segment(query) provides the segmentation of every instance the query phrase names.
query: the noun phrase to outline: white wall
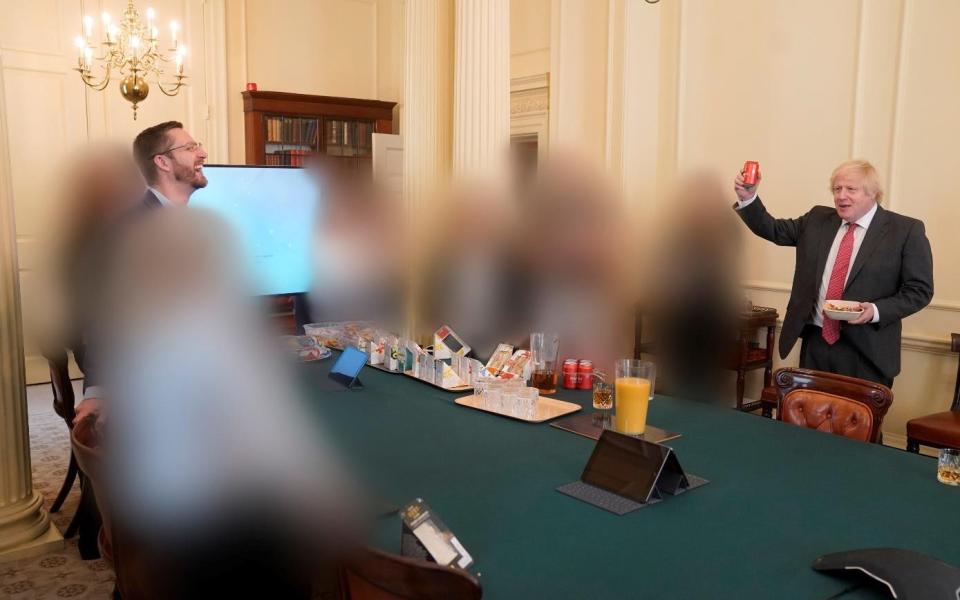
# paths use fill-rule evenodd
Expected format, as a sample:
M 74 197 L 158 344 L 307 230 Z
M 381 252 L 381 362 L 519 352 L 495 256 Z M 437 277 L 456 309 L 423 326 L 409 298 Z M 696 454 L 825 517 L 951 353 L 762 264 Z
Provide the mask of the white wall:
M 247 82 L 256 82 L 259 90 L 383 100 L 401 102 L 403 81 L 403 1 L 398 0 L 232 0 L 227 4 L 228 88 L 230 147 L 230 161 L 236 163 L 244 163 L 242 93 Z
M 121 0 L 36 0 L 30 1 L 0 0 L 0 64 L 10 152 L 9 164 L 0 165 L 0 176 L 8 178 L 14 201 L 22 303 L 25 324 L 37 320 L 37 271 L 41 242 L 49 231 L 57 187 L 56 170 L 71 151 L 89 141 L 115 139 L 129 143 L 141 129 L 160 121 L 174 119 L 182 121 L 209 150 L 212 160 L 226 159 L 225 106 L 221 87 L 216 84 L 223 71 L 222 32 L 222 0 L 152 0 L 161 25 L 175 18 L 181 25 L 181 39 L 186 42 L 190 54 L 186 64 L 190 85 L 176 97 L 165 97 L 154 86 L 134 122 L 130 105 L 121 97 L 114 81 L 102 93 L 87 90 L 74 70 L 77 54 L 72 40 L 82 31 L 82 18 L 86 13 L 98 17 L 105 10 L 118 20 L 126 3 Z M 24 328 L 27 381 L 31 383 L 48 379 L 47 367 L 28 328 Z

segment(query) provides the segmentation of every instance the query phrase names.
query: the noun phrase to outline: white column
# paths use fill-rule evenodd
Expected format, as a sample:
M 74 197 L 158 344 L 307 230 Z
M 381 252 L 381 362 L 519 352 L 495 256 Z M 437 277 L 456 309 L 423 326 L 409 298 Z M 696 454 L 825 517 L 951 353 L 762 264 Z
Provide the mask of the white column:
M 407 0 L 405 22 L 404 102 L 401 131 L 404 141 L 404 194 L 407 207 L 415 210 L 421 208 L 438 184 L 447 178 L 450 168 L 451 110 L 452 5 L 449 0 Z
M 0 561 L 16 559 L 45 552 L 63 544 L 62 537 L 51 524 L 41 496 L 33 491 L 29 444 L 20 306 L 12 192 L 9 185 L 10 175 L 3 88 L 2 67 L 0 63 Z
M 609 0 L 551 0 L 550 122 L 550 149 L 572 149 L 584 159 L 600 166 L 605 165 L 606 137 L 606 107 Z
M 677 41 L 679 33 L 679 9 L 674 2 L 652 4 L 627 0 L 611 0 L 609 18 L 610 43 L 609 48 L 607 115 L 607 167 L 619 182 L 632 209 L 652 208 L 657 198 L 665 193 L 676 170 L 676 105 Z
M 509 148 L 510 118 L 510 0 L 456 0 L 454 105 L 453 170 L 455 176 L 470 178 L 477 176 L 499 178 L 503 173 Z
M 452 55 L 453 51 L 453 8 L 451 0 L 407 0 L 405 21 L 404 97 L 401 121 L 401 132 L 404 144 L 403 159 L 403 193 L 408 231 L 414 240 L 422 242 L 428 233 L 425 229 L 437 192 L 450 175 L 451 154 Z M 411 284 L 407 305 L 407 335 L 416 333 L 416 309 L 419 305 L 419 261 L 411 260 L 408 265 Z

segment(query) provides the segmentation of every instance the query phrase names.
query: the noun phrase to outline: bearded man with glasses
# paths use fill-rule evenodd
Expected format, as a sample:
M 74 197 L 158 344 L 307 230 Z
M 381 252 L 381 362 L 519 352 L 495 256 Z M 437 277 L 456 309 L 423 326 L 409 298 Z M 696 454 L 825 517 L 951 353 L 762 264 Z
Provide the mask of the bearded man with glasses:
M 203 148 L 183 127 L 182 123 L 175 121 L 168 121 L 146 129 L 139 134 L 133 144 L 134 156 L 148 186 L 148 190 L 144 200 L 147 205 L 186 206 L 193 191 L 207 186 L 207 180 L 203 172 L 203 164 L 208 155 Z
M 136 137 L 133 146 L 134 159 L 147 185 L 147 189 L 142 199 L 142 207 L 135 212 L 166 207 L 185 207 L 194 191 L 206 186 L 208 182 L 203 172 L 203 164 L 208 155 L 200 143 L 193 139 L 180 122 L 169 121 L 155 125 L 144 130 Z M 91 414 L 100 412 L 100 399 L 104 395 L 93 356 L 87 353 L 85 343 L 74 351 L 84 375 L 84 399 L 75 409 L 75 423 Z M 105 251 L 100 253 L 101 257 L 107 255 Z

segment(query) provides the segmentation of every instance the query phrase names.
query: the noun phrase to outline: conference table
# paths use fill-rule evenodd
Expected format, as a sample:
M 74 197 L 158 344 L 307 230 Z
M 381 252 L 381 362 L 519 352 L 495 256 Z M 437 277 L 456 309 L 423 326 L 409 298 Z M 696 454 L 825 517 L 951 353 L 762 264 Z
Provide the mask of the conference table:
M 725 408 L 701 405 L 660 395 L 651 402 L 648 423 L 683 434 L 669 443 L 686 471 L 711 480 L 708 484 L 620 517 L 555 491 L 558 486 L 577 480 L 596 442 L 543 424 L 530 424 L 454 404 L 455 395 L 405 376 L 365 367 L 361 374 L 363 390 L 321 391 L 311 384 L 328 371 L 330 360 L 300 367 L 305 399 L 321 433 L 333 441 L 343 459 L 372 493 L 397 506 L 419 497 L 432 506 L 470 552 L 486 598 L 828 598 L 844 592 L 843 598 L 886 597 L 854 577 L 836 578 L 813 571 L 809 564 L 821 554 L 859 548 L 904 547 L 960 565 L 960 490 L 937 482 L 935 459 L 806 429 Z M 399 553 L 401 526 L 399 516 L 380 517 L 373 530 L 371 544 Z M 590 412 L 590 392 L 561 390 L 552 396 L 577 403 Z

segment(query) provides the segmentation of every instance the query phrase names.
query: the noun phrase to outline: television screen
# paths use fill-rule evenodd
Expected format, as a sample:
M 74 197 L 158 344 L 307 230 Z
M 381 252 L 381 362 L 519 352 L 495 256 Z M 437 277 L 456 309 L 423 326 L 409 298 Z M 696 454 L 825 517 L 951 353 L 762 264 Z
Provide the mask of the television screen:
M 203 168 L 209 183 L 206 187 L 195 191 L 188 206 L 212 211 L 227 220 L 245 253 L 242 258 L 257 294 L 267 295 L 299 293 L 308 291 L 312 278 L 311 251 L 313 230 L 320 202 L 320 192 L 313 177 L 301 168 L 230 166 L 208 165 Z

